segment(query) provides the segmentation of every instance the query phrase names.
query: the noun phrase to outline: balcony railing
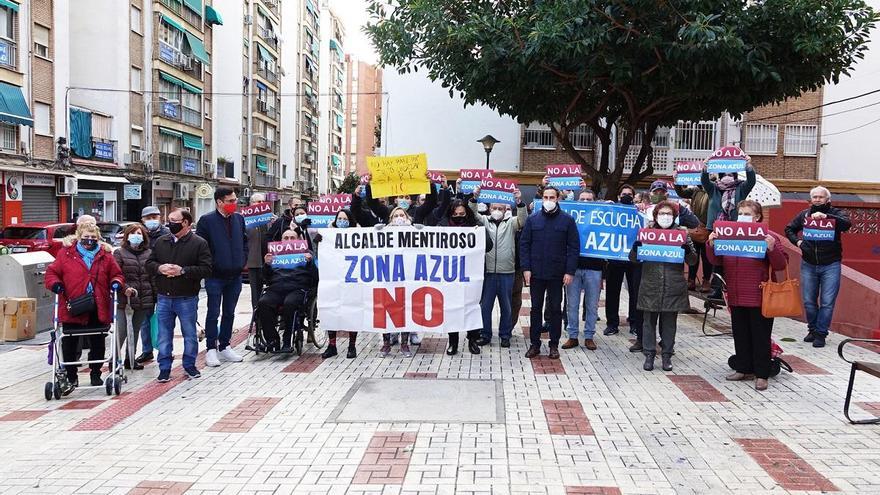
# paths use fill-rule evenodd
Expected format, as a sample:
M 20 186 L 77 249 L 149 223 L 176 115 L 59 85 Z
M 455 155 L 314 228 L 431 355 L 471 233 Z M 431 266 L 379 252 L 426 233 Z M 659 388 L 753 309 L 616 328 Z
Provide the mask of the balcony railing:
M 161 0 L 162 5 L 174 12 L 181 15 L 182 7 L 182 3 L 178 0 Z
M 188 8 L 183 8 L 181 15 L 187 22 L 201 31 L 203 31 L 203 23 L 201 15 L 193 11 Z
M 182 121 L 182 116 L 181 105 L 178 103 L 162 102 L 154 105 L 154 116 L 160 116 L 169 120 Z
M 268 140 L 266 137 L 260 136 L 255 136 L 255 145 L 258 149 L 267 151 L 274 154 L 277 154 L 278 146 L 276 142 Z
M 280 178 L 274 175 L 270 175 L 259 173 L 255 177 L 255 181 L 257 186 L 271 187 L 280 187 Z
M 202 111 L 193 109 L 183 106 L 179 108 L 181 109 L 182 121 L 186 124 L 196 127 L 201 128 L 202 126 Z
M 262 114 L 274 120 L 278 120 L 278 109 L 274 106 L 270 106 L 268 102 L 259 100 L 257 102 L 257 110 Z
M 264 28 L 259 28 L 259 33 L 261 38 L 270 46 L 277 51 L 278 48 L 278 42 L 277 37 L 273 30 L 268 29 Z
M 256 73 L 266 79 L 269 83 L 275 84 L 277 80 L 277 74 L 268 68 L 266 67 L 259 67 Z
M 17 54 L 15 42 L 7 39 L 0 39 L 0 66 L 12 69 L 17 69 Z
M 159 58 L 169 64 L 185 71 L 193 71 L 193 59 L 187 55 L 183 54 L 180 50 L 165 42 L 160 40 L 159 43 Z
M 165 153 L 159 153 L 159 171 L 166 172 L 176 173 L 180 173 L 181 169 L 181 156 Z
M 269 10 L 277 16 L 279 15 L 279 8 L 278 1 L 276 0 L 264 0 L 264 4 L 269 8 Z
M 116 157 L 117 141 L 93 137 L 92 142 L 93 154 L 92 159 L 94 160 L 112 163 L 116 161 Z

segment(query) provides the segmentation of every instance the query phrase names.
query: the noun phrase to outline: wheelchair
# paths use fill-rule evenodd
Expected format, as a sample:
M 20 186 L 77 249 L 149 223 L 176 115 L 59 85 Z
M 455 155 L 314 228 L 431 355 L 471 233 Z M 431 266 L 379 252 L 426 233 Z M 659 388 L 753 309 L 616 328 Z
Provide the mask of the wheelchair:
M 317 288 L 308 292 L 304 311 L 300 310 L 295 312 L 293 320 L 293 331 L 292 338 L 293 352 L 298 356 L 302 355 L 304 343 L 311 344 L 317 349 L 323 348 L 327 341 L 326 333 L 319 331 L 319 320 L 317 310 Z M 245 349 L 253 352 L 258 356 L 262 354 L 285 354 L 279 351 L 271 349 L 271 344 L 265 335 L 260 316 L 262 309 L 258 307 L 254 309 L 249 329 L 248 340 Z M 282 320 L 283 316 L 282 306 L 277 306 L 275 310 L 275 330 L 283 324 Z

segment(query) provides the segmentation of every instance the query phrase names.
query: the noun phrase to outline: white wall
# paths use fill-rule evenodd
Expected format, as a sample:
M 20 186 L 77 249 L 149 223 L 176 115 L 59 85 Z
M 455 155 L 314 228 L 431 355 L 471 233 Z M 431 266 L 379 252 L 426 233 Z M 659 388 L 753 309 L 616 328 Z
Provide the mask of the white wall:
M 53 113 L 55 122 L 55 138 L 64 136 L 67 118 L 65 104 L 66 87 L 70 86 L 70 46 L 68 42 L 71 34 L 71 22 L 68 2 L 59 2 L 54 4 L 54 57 L 53 62 L 55 74 L 54 101 Z
M 300 89 L 298 83 L 301 70 L 301 53 L 302 35 L 300 29 L 301 10 L 303 6 L 302 0 L 290 0 L 280 2 L 282 27 L 282 43 L 279 63 L 284 70 L 285 75 L 280 77 L 281 108 L 280 121 L 280 164 L 287 165 L 287 175 L 281 175 L 281 187 L 290 187 L 297 178 L 299 158 L 299 143 L 301 119 L 301 98 L 298 94 Z M 284 167 L 280 167 L 283 173 Z
M 215 0 L 213 6 L 222 16 L 224 24 L 220 26 L 213 26 L 213 49 L 212 56 L 213 92 L 218 94 L 212 100 L 213 123 L 212 140 L 215 163 L 217 158 L 221 157 L 233 160 L 235 164 L 235 177 L 240 181 L 242 177 L 242 125 L 244 115 L 243 108 L 244 99 L 241 95 L 243 86 L 244 74 L 242 54 L 246 27 L 243 23 L 244 9 L 240 0 Z
M 836 115 L 829 115 L 874 103 L 880 102 L 880 93 L 845 102 L 827 106 L 822 109 L 823 115 L 820 133 L 820 157 L 819 180 L 833 180 L 867 182 L 878 182 L 878 156 L 874 142 L 880 133 L 880 121 L 875 122 L 880 116 L 879 105 Z M 875 29 L 864 59 L 859 62 L 851 73 L 852 77 L 842 78 L 838 84 L 825 86 L 823 102 L 827 103 L 869 92 L 878 88 L 880 80 L 880 30 Z M 880 0 L 868 0 L 868 4 L 876 10 L 880 8 Z M 860 129 L 850 130 L 863 125 Z
M 481 144 L 476 141 L 489 133 L 500 141 L 495 147 L 491 155 L 490 167 L 495 170 L 518 171 L 520 167 L 520 126 L 512 117 L 499 115 L 496 111 L 484 106 L 469 106 L 463 109 L 463 101 L 458 97 L 450 98 L 447 90 L 427 78 L 422 72 L 400 75 L 392 68 L 386 68 L 383 72 L 383 91 L 389 94 L 383 99 L 382 120 L 382 155 L 388 156 L 427 152 L 429 169 L 456 170 L 463 168 L 484 168 L 486 156 Z

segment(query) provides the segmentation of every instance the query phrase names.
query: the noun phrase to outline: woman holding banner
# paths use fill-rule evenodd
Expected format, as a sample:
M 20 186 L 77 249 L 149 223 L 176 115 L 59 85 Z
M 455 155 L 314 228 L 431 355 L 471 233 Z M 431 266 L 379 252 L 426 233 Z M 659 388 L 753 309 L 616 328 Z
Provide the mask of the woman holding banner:
M 413 224 L 412 219 L 404 208 L 400 207 L 396 207 L 390 212 L 388 220 L 390 227 L 408 226 Z M 409 346 L 410 340 L 410 332 L 401 332 L 400 347 L 400 353 L 407 357 L 412 357 L 412 353 Z M 383 333 L 383 345 L 380 351 L 382 357 L 386 357 L 390 354 L 392 342 L 392 337 L 390 333 Z M 382 228 L 381 223 L 375 228 Z
M 358 226 L 355 218 L 351 211 L 347 209 L 342 209 L 338 211 L 334 220 L 330 225 L 331 228 L 353 228 Z M 337 355 L 337 350 L 336 346 L 337 340 L 337 331 L 328 331 L 328 346 L 322 354 L 322 359 L 326 359 Z M 348 331 L 349 340 L 346 358 L 350 359 L 357 358 L 356 347 L 357 332 Z M 320 239 L 317 235 L 315 241 L 319 243 Z
M 690 309 L 686 279 L 684 273 L 684 264 L 659 261 L 643 261 L 637 308 L 643 312 L 643 320 L 642 343 L 645 360 L 643 367 L 645 371 L 653 371 L 656 354 L 658 323 L 662 346 L 661 353 L 663 371 L 672 371 L 671 358 L 674 352 L 678 312 Z M 678 211 L 678 205 L 669 201 L 660 201 L 653 210 L 653 222 L 647 227 L 653 229 L 676 230 L 684 233 L 682 246 L 686 264 L 692 264 L 696 259 L 696 254 L 692 240 L 674 221 Z M 638 248 L 643 245 L 641 241 L 636 241 L 630 253 L 630 261 L 638 262 Z
M 785 269 L 787 264 L 787 256 L 782 248 L 781 237 L 768 229 L 766 238 L 767 248 L 764 258 L 754 258 L 735 256 L 722 256 L 714 254 L 714 243 L 718 236 L 714 231 L 709 235 L 707 255 L 713 265 L 722 265 L 727 276 L 726 281 L 736 356 L 733 361 L 735 372 L 725 378 L 730 381 L 741 381 L 755 378 L 755 388 L 760 391 L 767 390 L 771 359 L 771 347 L 770 343 L 773 319 L 762 316 L 762 294 L 761 283 L 768 280 L 771 269 L 777 271 Z M 763 221 L 762 205 L 749 199 L 739 202 L 738 209 L 738 222 L 759 223 Z

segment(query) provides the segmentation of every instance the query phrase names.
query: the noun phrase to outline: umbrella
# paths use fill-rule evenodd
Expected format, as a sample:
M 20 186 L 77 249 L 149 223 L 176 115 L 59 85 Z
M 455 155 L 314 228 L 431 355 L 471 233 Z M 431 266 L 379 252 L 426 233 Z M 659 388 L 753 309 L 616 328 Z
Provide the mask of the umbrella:
M 781 194 L 777 187 L 768 180 L 758 174 L 756 177 L 756 183 L 755 185 L 747 197 L 748 199 L 756 201 L 765 207 L 781 206 Z

